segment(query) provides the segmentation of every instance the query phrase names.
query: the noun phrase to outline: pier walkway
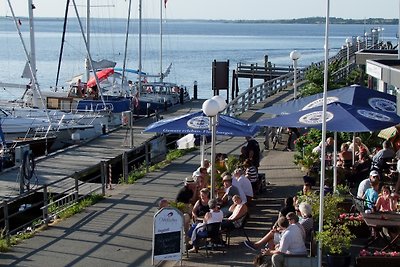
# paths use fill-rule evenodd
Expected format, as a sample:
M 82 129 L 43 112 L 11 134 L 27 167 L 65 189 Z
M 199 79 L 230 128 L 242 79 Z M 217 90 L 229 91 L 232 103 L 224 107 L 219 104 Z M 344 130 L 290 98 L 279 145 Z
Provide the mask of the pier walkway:
M 47 266 L 151 266 L 152 228 L 153 216 L 157 209 L 158 202 L 161 198 L 174 199 L 186 176 L 190 176 L 200 163 L 200 151 L 194 151 L 174 161 L 162 170 L 147 174 L 144 178 L 131 185 L 118 185 L 112 190 L 106 191 L 106 198 L 83 212 L 61 222 L 57 222 L 44 231 L 12 248 L 12 252 L 0 254 L 0 266 L 43 266 L 44 262 Z M 293 165 L 293 152 L 285 152 L 278 150 L 264 151 L 259 173 L 266 173 L 267 179 L 270 184 L 266 192 L 257 198 L 251 212 L 251 217 L 247 225 L 246 230 L 252 240 L 260 238 L 276 219 L 278 211 L 283 203 L 284 198 L 293 194 L 301 188 L 302 180 L 302 174 L 297 167 Z M 184 254 L 182 265 L 188 266 L 252 266 L 253 255 L 243 244 L 243 237 L 232 237 L 230 246 L 225 254 L 216 251 L 207 259 L 203 250 L 196 254 L 189 254 L 188 258 Z M 217 142 L 217 151 L 231 155 L 239 155 L 240 148 L 245 144 L 245 139 L 240 136 Z M 289 89 L 270 99 L 277 101 L 282 100 L 286 97 L 292 97 Z M 244 116 L 253 120 L 258 119 L 259 115 L 249 110 Z M 180 262 L 167 261 L 159 264 L 163 266 L 181 266 Z M 262 146 L 265 137 L 261 135 L 257 139 Z M 197 107 L 189 107 L 186 112 Z M 261 107 L 268 104 L 260 103 Z M 141 127 L 138 123 L 134 127 Z

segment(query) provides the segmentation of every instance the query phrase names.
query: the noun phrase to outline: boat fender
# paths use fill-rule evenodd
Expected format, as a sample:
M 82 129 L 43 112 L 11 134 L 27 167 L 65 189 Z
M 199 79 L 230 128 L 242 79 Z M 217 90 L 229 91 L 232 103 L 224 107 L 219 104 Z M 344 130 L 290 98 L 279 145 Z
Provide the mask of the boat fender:
M 32 178 L 34 171 L 35 166 L 35 162 L 33 156 L 30 151 L 25 151 L 23 155 L 22 162 L 21 166 L 22 170 L 21 174 L 24 179 L 29 180 Z

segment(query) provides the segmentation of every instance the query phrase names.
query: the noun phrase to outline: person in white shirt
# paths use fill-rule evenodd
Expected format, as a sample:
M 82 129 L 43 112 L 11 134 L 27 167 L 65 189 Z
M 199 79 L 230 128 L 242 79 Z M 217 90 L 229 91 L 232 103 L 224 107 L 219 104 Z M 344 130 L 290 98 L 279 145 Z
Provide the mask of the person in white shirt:
M 242 168 L 238 168 L 234 170 L 233 175 L 233 180 L 232 184 L 237 187 L 242 189 L 243 192 L 246 197 L 248 203 L 249 202 L 253 199 L 254 194 L 252 185 L 250 181 L 244 174 L 244 170 Z
M 374 170 L 373 169 L 370 173 L 369 178 L 366 179 L 360 182 L 357 193 L 357 197 L 359 198 L 363 198 L 364 195 L 366 190 L 369 188 L 371 188 L 371 182 L 375 180 L 379 180 L 379 175 L 378 171 Z
M 304 230 L 294 219 L 290 218 L 290 223 L 287 218 L 282 216 L 278 220 L 278 225 L 284 229 L 279 243 L 276 248 L 272 250 L 267 249 L 262 251 L 262 255 L 271 256 L 272 266 L 277 267 L 284 267 L 284 255 L 307 255 L 307 250 L 304 243 Z

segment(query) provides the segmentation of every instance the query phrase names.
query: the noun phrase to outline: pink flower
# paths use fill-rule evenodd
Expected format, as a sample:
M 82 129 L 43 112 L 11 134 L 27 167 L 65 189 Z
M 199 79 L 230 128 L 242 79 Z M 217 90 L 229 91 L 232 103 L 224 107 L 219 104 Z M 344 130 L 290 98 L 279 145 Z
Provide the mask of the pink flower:
M 339 218 L 341 219 L 345 219 L 346 218 L 346 214 L 344 213 L 342 214 L 340 214 Z

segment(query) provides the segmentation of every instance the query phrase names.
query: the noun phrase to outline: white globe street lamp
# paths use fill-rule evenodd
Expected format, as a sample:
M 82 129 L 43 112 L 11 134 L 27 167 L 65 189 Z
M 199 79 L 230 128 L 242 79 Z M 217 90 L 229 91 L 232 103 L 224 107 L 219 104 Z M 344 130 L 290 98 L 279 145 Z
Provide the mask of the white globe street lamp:
M 204 102 L 202 106 L 202 110 L 205 115 L 209 117 L 210 122 L 211 138 L 211 193 L 211 198 L 214 198 L 215 194 L 215 181 L 216 171 L 215 167 L 216 143 L 216 133 L 217 117 L 218 113 L 225 108 L 225 106 L 221 109 L 220 103 L 215 99 L 209 99 Z
M 298 98 L 297 97 L 297 61 L 301 56 L 300 52 L 296 51 L 298 50 L 293 50 L 290 54 L 290 58 L 291 58 L 293 62 L 294 74 L 294 81 L 293 85 L 294 89 L 294 99 Z

